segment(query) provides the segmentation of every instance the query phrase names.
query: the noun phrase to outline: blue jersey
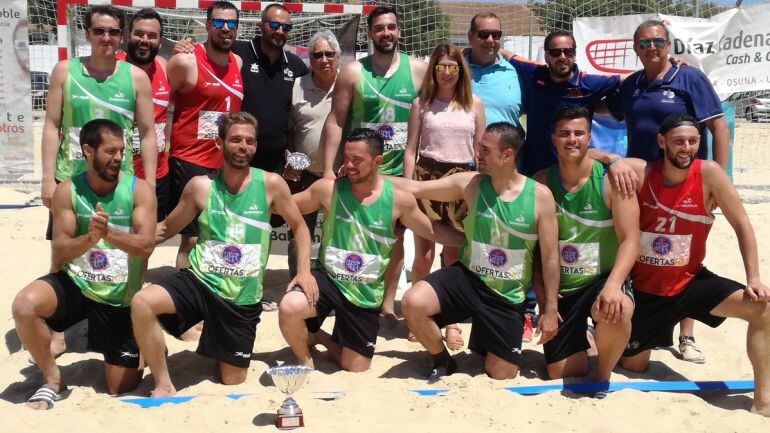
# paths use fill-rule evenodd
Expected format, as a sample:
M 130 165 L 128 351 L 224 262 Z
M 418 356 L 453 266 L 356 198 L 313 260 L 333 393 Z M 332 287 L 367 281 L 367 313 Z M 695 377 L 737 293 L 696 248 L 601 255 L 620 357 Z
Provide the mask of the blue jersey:
M 620 81 L 618 76 L 589 75 L 579 70 L 576 64 L 573 68 L 572 78 L 558 84 L 549 77 L 548 66 L 514 57 L 509 60 L 518 73 L 523 95 L 523 110 L 527 115 L 527 132 L 524 147 L 518 163 L 521 171 L 524 175 L 532 175 L 538 171 L 557 163 L 557 155 L 550 136 L 553 129 L 553 117 L 557 108 L 563 105 L 571 105 L 585 107 L 592 116 L 597 101 L 616 90 Z
M 469 66 L 472 80 L 472 91 L 484 103 L 486 125 L 497 122 L 508 122 L 521 129 L 519 118 L 521 109 L 522 95 L 516 70 L 506 61 L 502 55 L 498 54 L 498 62 L 485 66 L 471 64 L 470 55 L 466 56 L 466 60 Z
M 648 82 L 643 70 L 637 71 L 626 78 L 621 88 L 625 109 L 625 117 L 628 133 L 628 156 L 653 161 L 660 159 L 659 147 L 656 138 L 661 124 L 666 117 L 673 114 L 689 114 L 700 122 L 699 129 L 701 136 L 701 143 L 697 157 L 704 159 L 708 156 L 705 121 L 723 115 L 721 103 L 707 77 L 698 68 L 671 66 L 662 79 Z

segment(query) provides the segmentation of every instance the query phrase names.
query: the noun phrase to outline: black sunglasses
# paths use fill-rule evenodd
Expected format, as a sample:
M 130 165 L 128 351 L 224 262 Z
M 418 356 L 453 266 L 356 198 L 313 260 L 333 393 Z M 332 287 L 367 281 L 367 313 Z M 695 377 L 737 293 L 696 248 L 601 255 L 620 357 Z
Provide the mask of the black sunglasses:
M 644 39 L 637 41 L 638 46 L 643 49 L 650 48 L 652 45 L 656 48 L 662 48 L 667 41 L 662 38 L 653 38 L 651 39 Z
M 223 29 L 226 25 L 229 30 L 234 30 L 238 28 L 239 24 L 238 19 L 225 19 L 215 18 L 210 20 L 212 26 L 216 29 Z
M 90 30 L 94 36 L 102 36 L 106 33 L 107 34 L 111 37 L 116 37 L 122 34 L 122 30 L 118 28 L 108 28 L 110 29 L 105 28 L 93 27 L 95 28 L 90 28 Z
M 480 39 L 485 40 L 489 38 L 489 36 L 492 36 L 493 40 L 500 40 L 502 36 L 502 31 L 498 30 L 479 30 L 475 32 L 477 33 L 476 34 Z
M 281 28 L 285 34 L 291 31 L 293 27 L 293 25 L 289 23 L 282 23 L 275 21 L 269 21 L 267 23 L 270 29 L 274 31 L 279 30 L 277 29 Z
M 325 57 L 331 59 L 335 57 L 337 53 L 334 51 L 317 51 L 319 52 L 314 52 L 310 55 L 316 60 L 320 60 Z
M 563 54 L 567 57 L 574 57 L 576 53 L 576 49 L 574 48 L 552 48 L 547 50 L 550 57 L 559 57 Z

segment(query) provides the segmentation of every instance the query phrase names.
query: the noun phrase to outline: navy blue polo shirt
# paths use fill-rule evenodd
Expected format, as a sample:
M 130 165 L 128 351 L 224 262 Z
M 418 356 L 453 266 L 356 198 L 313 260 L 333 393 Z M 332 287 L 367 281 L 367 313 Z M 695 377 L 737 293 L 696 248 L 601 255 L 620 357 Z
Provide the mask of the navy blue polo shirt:
M 701 135 L 701 142 L 697 156 L 703 159 L 707 158 L 708 153 L 705 122 L 709 119 L 724 115 L 719 98 L 705 74 L 697 68 L 671 66 L 662 79 L 648 82 L 643 70 L 637 71 L 627 77 L 621 87 L 621 93 L 623 98 L 628 135 L 628 156 L 653 161 L 660 159 L 659 147 L 656 139 L 661 124 L 666 117 L 673 114 L 689 114 L 700 122 L 698 128 Z
M 590 75 L 580 71 L 576 65 L 573 66 L 572 77 L 564 82 L 556 83 L 550 77 L 547 66 L 513 56 L 509 61 L 517 70 L 523 95 L 522 102 L 523 111 L 527 114 L 527 132 L 524 147 L 519 158 L 519 169 L 524 174 L 530 176 L 541 170 L 557 163 L 557 154 L 550 137 L 553 127 L 553 117 L 557 108 L 563 105 L 571 105 L 585 107 L 593 116 L 594 106 L 600 99 L 616 90 L 620 82 L 619 76 Z

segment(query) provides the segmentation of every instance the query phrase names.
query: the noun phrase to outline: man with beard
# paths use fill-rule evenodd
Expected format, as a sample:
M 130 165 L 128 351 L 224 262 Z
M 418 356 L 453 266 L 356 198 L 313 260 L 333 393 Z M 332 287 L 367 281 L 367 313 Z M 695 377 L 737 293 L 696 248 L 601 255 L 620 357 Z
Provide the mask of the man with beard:
M 520 174 L 516 169 L 516 158 L 523 141 L 514 125 L 507 123 L 495 123 L 488 126 L 477 151 L 478 172 L 459 173 L 436 180 L 421 182 L 399 179 L 397 185 L 411 192 L 418 198 L 442 201 L 465 200 L 470 211 L 464 221 L 465 238 L 458 262 L 434 272 L 412 286 L 403 297 L 402 306 L 409 329 L 433 357 L 433 368 L 428 378 L 431 383 L 454 372 L 457 366 L 441 338 L 440 327 L 472 318 L 473 324 L 468 347 L 485 357 L 484 370 L 493 379 L 512 379 L 518 374 L 524 322 L 524 297 L 531 279 L 535 254 L 540 253 L 546 297 L 542 302 L 544 314 L 538 325 L 542 344 L 553 338 L 557 329 L 556 313 L 559 278 L 558 231 L 554 199 L 548 188 Z
M 250 167 L 249 163 L 256 149 L 257 121 L 247 112 L 234 112 L 223 115 L 219 123 L 216 142 L 222 153 L 223 169 L 214 176 L 197 176 L 188 183 L 177 206 L 157 228 L 156 241 L 160 243 L 173 236 L 199 214 L 200 235 L 190 255 L 190 268 L 169 276 L 139 292 L 132 302 L 132 321 L 140 350 L 153 375 L 155 386 L 151 396 L 158 397 L 173 395 L 176 391 L 171 381 L 166 363 L 161 325 L 171 334 L 177 337 L 202 320 L 204 324 L 197 353 L 218 361 L 221 383 L 226 384 L 241 384 L 246 378 L 261 311 L 262 282 L 269 252 L 271 228 L 269 222 L 271 212 L 282 215 L 296 234 L 298 253 L 298 274 L 287 287 L 300 286 L 306 295 L 305 303 L 314 305 L 318 295 L 316 283 L 310 272 L 310 235 L 283 179 L 279 175 Z
M 166 127 L 167 123 L 170 88 L 166 74 L 167 60 L 157 55 L 159 50 L 163 33 L 163 24 L 160 15 L 150 7 L 138 11 L 133 17 L 129 25 L 129 38 L 126 52 L 119 53 L 115 56 L 120 60 L 126 61 L 145 71 L 150 79 L 153 97 L 157 155 L 157 164 L 155 189 L 157 201 L 157 218 L 160 222 L 166 217 L 168 210 L 169 188 L 168 169 L 168 159 L 166 151 Z M 139 153 L 138 129 L 134 129 L 133 149 L 135 173 L 138 178 L 145 178 Z
M 356 372 L 368 370 L 373 356 L 379 325 L 379 317 L 384 291 L 383 277 L 395 242 L 394 224 L 399 219 L 419 235 L 428 239 L 459 246 L 462 242 L 462 235 L 450 228 L 437 225 L 443 236 L 438 240 L 430 221 L 419 209 L 413 196 L 394 187 L 393 183 L 379 174 L 378 169 L 383 159 L 384 139 L 373 129 L 361 128 L 352 130 L 347 136 L 343 149 L 343 166 L 347 172 L 347 177 L 336 180 L 325 178 L 319 180 L 293 198 L 302 213 L 317 212 L 322 206 L 326 216 L 318 259 L 313 274 L 319 285 L 318 303 L 310 305 L 301 291 L 289 290 L 281 302 L 279 310 L 279 324 L 284 337 L 302 365 L 313 366 L 308 345 L 323 344 L 333 358 L 344 370 Z M 332 310 L 335 311 L 335 325 L 331 336 L 319 328 Z
M 204 44 L 195 46 L 192 54 L 176 54 L 168 63 L 168 78 L 175 107 L 172 124 L 169 163 L 171 179 L 171 189 L 169 209 L 173 209 L 178 203 L 187 182 L 195 176 L 213 173 L 222 167 L 222 154 L 216 144 L 217 124 L 223 113 L 240 111 L 243 98 L 243 85 L 240 72 L 241 58 L 231 52 L 239 24 L 239 10 L 229 1 L 217 1 L 207 8 L 206 29 L 209 37 Z M 176 260 L 177 268 L 189 267 L 188 255 L 195 243 L 198 227 L 194 222 L 180 231 L 182 238 Z
M 378 131 L 386 143 L 382 163 L 379 168 L 380 173 L 400 177 L 403 173 L 403 157 L 407 139 L 407 122 L 412 100 L 417 96 L 421 88 L 427 67 L 425 62 L 396 51 L 400 33 L 396 11 L 392 7 L 381 6 L 374 9 L 367 18 L 368 34 L 374 48 L 372 55 L 350 63 L 343 68 L 336 82 L 332 100 L 332 107 L 324 126 L 323 136 L 324 156 L 323 176 L 332 180 L 336 177 L 333 167 L 344 130 L 351 131 L 358 128 L 369 128 Z M 403 227 L 397 227 L 396 235 L 398 239 L 392 253 L 390 266 L 385 273 L 385 292 L 382 310 L 392 326 L 395 320 L 394 302 L 399 275 L 403 267 Z
M 629 163 L 642 181 L 637 190 L 640 209 L 641 250 L 631 273 L 636 302 L 629 343 L 620 364 L 625 369 L 640 373 L 646 370 L 652 348 L 672 346 L 673 327 L 686 316 L 716 328 L 728 317 L 740 318 L 748 322 L 747 352 L 754 371 L 755 387 L 752 411 L 770 417 L 770 290 L 761 282 L 755 233 L 738 194 L 722 168 L 716 162 L 696 159 L 701 141 L 699 130 L 700 122 L 690 115 L 676 114 L 663 119 L 656 141 L 663 154 L 662 160 L 651 163 L 636 159 L 628 159 Z M 711 211 L 715 203 L 719 204 L 727 221 L 735 231 L 746 274 L 746 284 L 718 276 L 703 266 L 708 234 L 714 221 Z
M 28 406 L 37 409 L 51 409 L 67 388 L 50 350 L 49 328 L 60 333 L 86 318 L 88 322 L 88 340 L 90 348 L 103 354 L 105 363 L 104 371 L 107 389 L 110 394 L 122 394 L 136 387 L 143 374 L 139 367 L 139 352 L 132 334 L 129 305 L 133 296 L 141 287 L 142 261 L 149 257 L 154 247 L 155 220 L 156 210 L 152 188 L 147 182 L 120 170 L 125 148 L 123 127 L 108 119 L 95 119 L 82 126 L 78 139 L 87 163 L 86 171 L 75 175 L 57 187 L 51 205 L 54 218 L 52 248 L 53 263 L 52 272 L 31 283 L 19 292 L 13 302 L 12 309 L 18 335 L 42 373 L 43 384 L 28 401 Z

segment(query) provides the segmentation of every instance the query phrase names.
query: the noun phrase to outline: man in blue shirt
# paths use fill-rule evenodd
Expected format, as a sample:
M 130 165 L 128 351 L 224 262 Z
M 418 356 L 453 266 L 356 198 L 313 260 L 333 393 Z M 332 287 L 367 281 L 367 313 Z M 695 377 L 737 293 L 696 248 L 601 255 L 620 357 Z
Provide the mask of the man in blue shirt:
M 560 105 L 571 105 L 585 107 L 592 115 L 597 101 L 617 89 L 620 82 L 620 76 L 589 75 L 579 70 L 575 62 L 576 44 L 571 32 L 557 31 L 547 35 L 544 45 L 546 65 L 535 63 L 517 56 L 511 57 L 510 62 L 516 70 L 523 95 L 522 106 L 527 116 L 527 132 L 519 163 L 520 172 L 528 176 L 557 163 L 557 155 L 551 139 L 553 114 Z
M 725 169 L 729 150 L 729 134 L 720 101 L 706 75 L 697 68 L 674 66 L 668 60 L 670 41 L 668 31 L 660 21 L 650 20 L 639 25 L 634 34 L 634 49 L 644 67 L 626 78 L 621 87 L 629 139 L 627 156 L 652 161 L 660 159 L 657 136 L 660 125 L 665 118 L 672 114 L 688 114 L 698 120 L 701 143 L 698 154 L 699 158 L 706 159 L 708 150 L 705 128 L 709 129 L 713 136 L 713 149 L 714 161 Z
M 487 125 L 498 122 L 506 122 L 514 125 L 521 130 L 519 118 L 521 107 L 521 91 L 516 71 L 510 63 L 506 62 L 504 57 L 499 53 L 502 35 L 500 19 L 493 12 L 478 13 L 472 18 L 468 35 L 470 49 L 465 59 L 469 65 L 472 78 L 472 91 L 483 101 Z

